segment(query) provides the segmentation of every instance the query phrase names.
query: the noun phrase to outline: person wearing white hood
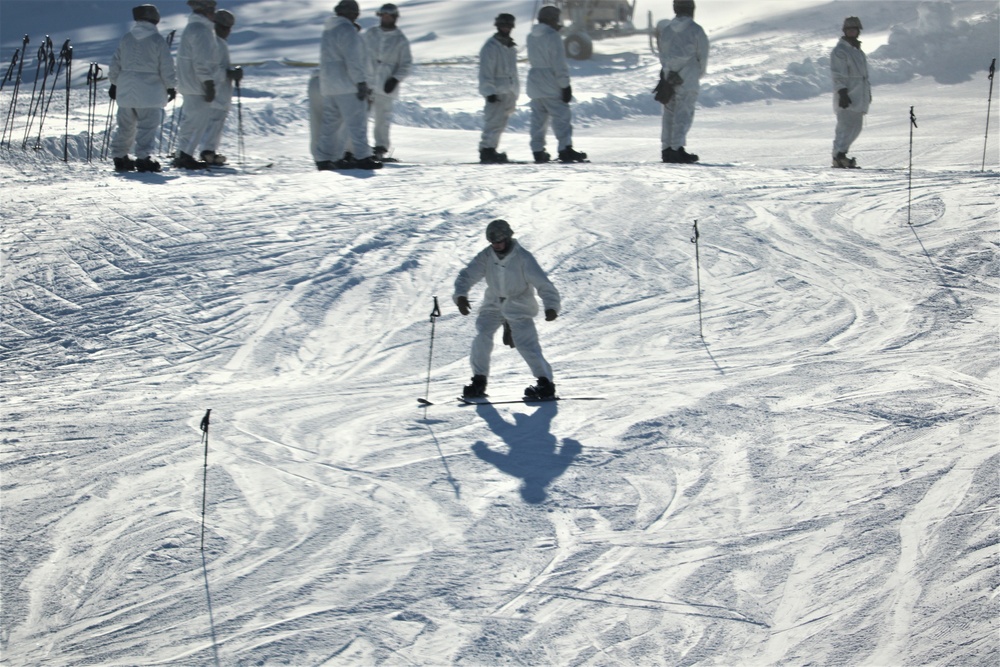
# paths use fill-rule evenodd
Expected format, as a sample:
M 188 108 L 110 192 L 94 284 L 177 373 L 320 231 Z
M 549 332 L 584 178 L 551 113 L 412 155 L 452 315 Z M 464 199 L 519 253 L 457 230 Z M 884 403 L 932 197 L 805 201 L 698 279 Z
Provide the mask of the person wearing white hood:
M 701 79 L 706 72 L 709 52 L 709 42 L 703 28 L 694 21 L 695 0 L 673 0 L 675 19 L 661 21 L 656 28 L 659 56 L 661 64 L 661 79 L 656 89 L 656 99 L 663 104 L 661 136 L 661 160 L 666 163 L 687 164 L 697 162 L 698 156 L 687 152 L 684 148 L 693 120 Z
M 118 102 L 117 127 L 111 146 L 115 171 L 122 172 L 137 170 L 143 172 L 157 172 L 161 170 L 160 164 L 152 158 L 163 107 L 176 96 L 176 72 L 167 43 L 156 27 L 161 17 L 155 5 L 147 4 L 134 7 L 132 13 L 135 25 L 122 39 L 112 59 L 109 70 L 110 89 L 109 96 Z M 128 154 L 134 143 L 137 160 L 133 161 Z
M 479 146 L 481 164 L 496 164 L 509 162 L 507 155 L 497 151 L 501 135 L 506 128 L 510 117 L 516 109 L 520 88 L 517 66 L 517 47 L 511 35 L 516 18 L 510 13 L 500 13 L 493 22 L 498 31 L 486 41 L 479 54 L 479 92 L 485 99 L 483 128 Z
M 369 29 L 363 36 L 368 58 L 368 79 L 372 85 L 371 112 L 373 122 L 374 152 L 376 159 L 383 162 L 398 161 L 387 156 L 390 146 L 390 129 L 394 102 L 399 96 L 399 84 L 409 75 L 413 60 L 408 39 L 396 25 L 399 17 L 398 7 L 392 3 L 384 3 L 376 13 L 379 18 L 380 24 Z
M 204 169 L 209 165 L 193 157 L 209 124 L 217 92 L 216 83 L 225 80 L 225 70 L 222 65 L 215 31 L 214 16 L 217 4 L 215 0 L 186 0 L 193 11 L 181 36 L 177 57 L 179 89 L 184 98 L 181 121 L 177 139 L 177 150 L 173 163 L 175 167 L 187 169 Z
M 833 146 L 833 168 L 858 168 L 856 159 L 847 157 L 847 152 L 861 133 L 864 116 L 868 111 L 872 97 L 866 56 L 861 48 L 861 43 L 858 39 L 863 25 L 858 17 L 847 17 L 842 25 L 843 35 L 831 53 L 830 62 L 834 93 L 834 105 L 837 121 Z
M 463 317 L 470 314 L 471 306 L 468 296 L 471 288 L 482 280 L 486 280 L 486 289 L 476 322 L 477 335 L 473 341 L 470 358 L 473 374 L 472 383 L 464 387 L 463 396 L 472 398 L 485 396 L 495 335 L 500 326 L 504 327 L 504 342 L 518 350 L 538 381 L 524 391 L 527 399 L 554 399 L 555 391 L 551 367 L 542 354 L 534 321 L 538 311 L 536 292 L 541 295 L 546 321 L 555 321 L 561 306 L 560 295 L 534 257 L 513 238 L 513 232 L 506 220 L 498 219 L 489 223 L 485 234 L 490 245 L 480 252 L 459 274 L 455 282 L 453 300 Z
M 334 8 L 334 14 L 326 21 L 322 35 L 320 53 L 319 87 L 322 99 L 322 119 L 314 156 L 319 170 L 329 170 L 342 168 L 379 169 L 383 165 L 374 156 L 367 137 L 367 107 L 371 92 L 367 81 L 365 48 L 355 22 L 361 12 L 356 0 L 341 0 Z M 349 143 L 353 156 L 347 157 Z
M 563 44 L 559 32 L 562 27 L 559 8 L 549 5 L 540 8 L 537 16 L 538 22 L 532 29 L 527 39 L 527 47 L 529 63 L 526 91 L 530 100 L 531 115 L 530 130 L 530 145 L 536 163 L 550 162 L 551 155 L 545 151 L 545 138 L 550 121 L 558 143 L 558 159 L 563 162 L 581 162 L 586 160 L 586 154 L 575 150 L 572 145 L 572 117 L 569 104 L 572 98 L 572 89 Z
M 243 69 L 239 66 L 232 67 L 227 40 L 230 35 L 236 19 L 232 12 L 222 9 L 215 12 L 214 21 L 219 50 L 220 66 L 225 75 L 223 79 L 216 82 L 216 99 L 210 110 L 209 122 L 203 138 L 203 149 L 198 157 L 208 165 L 225 165 L 228 159 L 217 152 L 227 117 L 232 105 L 233 84 L 239 84 L 243 77 Z

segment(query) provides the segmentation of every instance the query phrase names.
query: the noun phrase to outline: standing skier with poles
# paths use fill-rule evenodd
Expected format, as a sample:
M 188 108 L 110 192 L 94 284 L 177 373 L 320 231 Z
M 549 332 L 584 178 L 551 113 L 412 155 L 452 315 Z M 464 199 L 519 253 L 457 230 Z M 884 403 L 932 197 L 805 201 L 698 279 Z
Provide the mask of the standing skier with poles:
M 224 80 L 225 74 L 220 64 L 221 60 L 215 30 L 214 17 L 217 5 L 216 0 L 186 0 L 193 11 L 181 36 L 177 59 L 177 70 L 179 90 L 183 97 L 182 118 L 177 137 L 177 148 L 173 163 L 175 167 L 186 169 L 204 169 L 209 165 L 193 157 L 209 123 L 213 104 L 216 98 L 216 82 Z
M 209 121 L 203 139 L 204 148 L 198 157 L 208 165 L 225 165 L 228 159 L 223 155 L 217 153 L 226 120 L 231 109 L 234 84 L 238 86 L 243 76 L 242 67 L 232 67 L 227 41 L 236 19 L 233 13 L 225 9 L 216 11 L 214 21 L 220 59 L 219 64 L 224 77 L 216 81 L 216 99 L 209 110 Z
M 833 149 L 833 168 L 859 168 L 856 159 L 847 157 L 847 153 L 862 131 L 864 116 L 868 111 L 872 98 L 866 57 L 861 48 L 861 43 L 858 38 L 862 29 L 862 25 L 859 17 L 847 17 L 843 24 L 843 36 L 831 53 L 830 63 L 834 94 L 834 107 L 837 119 Z
M 471 306 L 468 295 L 471 288 L 485 278 L 487 288 L 476 321 L 477 334 L 473 342 L 470 357 L 473 374 L 472 383 L 464 387 L 462 396 L 470 398 L 485 396 L 495 333 L 502 326 L 509 325 L 513 345 L 520 353 L 537 379 L 537 384 L 525 389 L 525 397 L 531 399 L 550 399 L 556 397 L 551 367 L 542 354 L 534 321 L 538 311 L 536 290 L 542 299 L 546 322 L 556 320 L 561 304 L 560 295 L 534 257 L 513 238 L 513 232 L 506 220 L 498 219 L 489 223 L 485 233 L 490 246 L 481 251 L 459 274 L 455 282 L 453 299 L 463 317 L 470 314 Z
M 112 59 L 109 70 L 109 97 L 118 103 L 117 128 L 110 148 L 115 171 L 160 172 L 161 166 L 153 157 L 158 129 L 162 116 L 162 110 L 176 95 L 177 78 L 167 42 L 157 29 L 160 17 L 157 7 L 149 3 L 132 8 L 132 15 L 136 23 L 122 39 Z M 134 162 L 128 155 L 134 144 L 136 158 Z

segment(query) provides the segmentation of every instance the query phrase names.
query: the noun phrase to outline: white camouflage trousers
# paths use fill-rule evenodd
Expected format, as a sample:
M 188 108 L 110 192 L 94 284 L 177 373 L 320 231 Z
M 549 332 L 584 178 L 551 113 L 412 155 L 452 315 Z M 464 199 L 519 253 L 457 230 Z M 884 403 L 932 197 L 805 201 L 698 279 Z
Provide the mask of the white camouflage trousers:
M 537 98 L 531 100 L 530 144 L 532 152 L 544 151 L 545 147 L 547 130 L 550 122 L 558 143 L 558 150 L 561 151 L 572 144 L 572 117 L 570 105 L 558 98 Z
M 212 111 L 212 103 L 206 102 L 204 95 L 184 95 L 182 110 L 182 117 L 176 143 L 177 150 L 197 158 L 197 148 L 209 124 Z
M 833 155 L 835 158 L 838 153 L 842 152 L 846 154 L 855 140 L 859 137 L 863 127 L 864 115 L 863 113 L 838 108 L 836 111 L 837 122 L 833 144 Z
M 390 148 L 390 129 L 392 118 L 394 100 L 393 96 L 381 94 L 376 92 L 372 94 L 372 100 L 370 108 L 370 113 L 373 123 L 373 131 L 374 145 L 379 147 Z
M 473 341 L 470 358 L 473 375 L 489 376 L 491 356 L 496 332 L 502 326 L 504 318 L 499 309 L 495 307 L 484 306 L 479 311 L 476 322 L 477 334 Z M 534 377 L 544 377 L 554 380 L 551 367 L 543 356 L 533 318 L 519 318 L 508 320 L 516 348 L 529 367 Z
M 517 96 L 510 94 L 497 94 L 498 100 L 492 103 L 486 101 L 484 109 L 484 121 L 479 148 L 497 148 L 502 134 L 506 129 L 509 119 L 516 109 Z
M 112 157 L 126 157 L 135 143 L 135 154 L 138 159 L 148 158 L 154 153 L 156 139 L 162 116 L 162 108 L 132 108 L 119 106 L 116 114 L 117 122 L 117 128 L 111 146 Z
M 661 137 L 661 148 L 676 150 L 686 145 L 687 135 L 692 125 L 698 95 L 698 91 L 682 92 L 678 91 L 669 103 L 663 106 Z

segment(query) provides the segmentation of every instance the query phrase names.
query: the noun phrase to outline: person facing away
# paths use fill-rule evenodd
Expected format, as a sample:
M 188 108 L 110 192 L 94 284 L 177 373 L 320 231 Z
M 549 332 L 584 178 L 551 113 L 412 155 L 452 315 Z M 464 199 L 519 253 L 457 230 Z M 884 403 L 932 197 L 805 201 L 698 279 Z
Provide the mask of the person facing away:
M 216 83 L 224 79 L 225 71 L 222 67 L 217 38 L 215 32 L 214 16 L 217 4 L 215 0 L 186 0 L 193 11 L 181 36 L 177 57 L 179 91 L 183 96 L 182 117 L 177 138 L 177 151 L 173 161 L 175 167 L 187 169 L 203 169 L 209 165 L 193 157 L 210 121 L 212 106 L 217 95 Z
M 549 5 L 540 8 L 537 16 L 538 22 L 531 30 L 527 39 L 527 47 L 529 63 L 526 91 L 530 100 L 531 117 L 530 122 L 530 144 L 536 164 L 550 161 L 551 155 L 545 151 L 547 129 L 550 123 L 558 143 L 558 159 L 563 162 L 580 162 L 586 160 L 586 154 L 572 149 L 572 117 L 569 104 L 572 98 L 569 70 L 562 41 L 559 32 L 562 27 L 559 8 Z
M 513 238 L 513 232 L 506 220 L 498 219 L 489 223 L 485 234 L 490 245 L 481 251 L 459 274 L 455 281 L 453 300 L 463 316 L 471 313 L 471 306 L 468 296 L 472 287 L 485 278 L 486 288 L 476 321 L 477 332 L 472 344 L 470 359 L 473 375 L 471 384 L 464 387 L 463 395 L 467 397 L 485 397 L 495 333 L 500 327 L 504 326 L 504 342 L 518 349 L 538 383 L 525 389 L 525 398 L 547 399 L 555 397 L 552 369 L 542 354 L 534 319 L 538 312 L 536 293 L 541 296 L 546 321 L 556 320 L 561 304 L 560 295 L 534 257 Z
M 856 159 L 846 156 L 851 146 L 861 133 L 864 116 L 868 111 L 872 98 L 866 57 L 861 48 L 861 43 L 858 38 L 862 29 L 862 25 L 859 17 L 847 17 L 842 25 L 843 35 L 831 52 L 830 63 L 834 94 L 833 101 L 837 121 L 833 145 L 833 168 L 859 168 Z
M 227 41 L 237 18 L 232 12 L 223 9 L 216 11 L 214 18 L 215 31 L 218 42 L 221 72 L 225 73 L 223 79 L 216 81 L 216 103 L 211 106 L 208 124 L 202 141 L 203 149 L 198 157 L 208 165 L 225 165 L 228 159 L 217 152 L 227 117 L 231 108 L 233 86 L 243 80 L 243 71 L 241 67 L 231 65 L 230 55 Z
M 694 21 L 695 0 L 673 0 L 675 19 L 661 21 L 656 28 L 659 58 L 661 63 L 661 80 L 656 89 L 656 99 L 663 104 L 661 135 L 661 158 L 663 162 L 684 164 L 697 162 L 698 156 L 685 151 L 687 135 L 692 125 L 701 79 L 706 74 L 710 44 L 703 28 Z
M 371 92 L 367 81 L 365 48 L 355 23 L 360 13 L 356 0 L 341 0 L 334 8 L 334 14 L 326 21 L 321 40 L 319 81 L 323 107 L 320 135 L 315 155 L 318 170 L 328 170 L 342 168 L 377 169 L 383 166 L 375 157 L 367 139 L 367 107 Z
M 166 41 L 156 28 L 160 18 L 157 6 L 146 4 L 132 8 L 132 14 L 135 24 L 121 40 L 112 58 L 109 70 L 109 96 L 118 102 L 117 127 L 111 146 L 115 171 L 122 172 L 136 170 L 143 172 L 157 172 L 161 170 L 160 164 L 152 158 L 158 128 L 161 121 L 161 111 L 176 95 L 177 78 L 173 61 Z M 133 161 L 128 155 L 134 144 L 137 159 Z
M 494 21 L 497 32 L 486 41 L 479 54 L 479 92 L 485 99 L 483 132 L 479 144 L 480 164 L 508 163 L 507 153 L 498 153 L 497 148 L 502 134 L 515 110 L 520 90 L 517 69 L 517 48 L 511 34 L 515 24 L 515 17 L 508 13 L 500 13 Z
M 364 35 L 363 39 L 367 53 L 367 76 L 372 88 L 370 111 L 373 119 L 374 157 L 380 161 L 397 161 L 387 156 L 390 146 L 390 130 L 394 101 L 399 97 L 399 85 L 409 74 L 413 63 L 409 40 L 397 26 L 399 15 L 398 7 L 391 2 L 382 5 L 376 13 L 381 23 L 369 29 Z

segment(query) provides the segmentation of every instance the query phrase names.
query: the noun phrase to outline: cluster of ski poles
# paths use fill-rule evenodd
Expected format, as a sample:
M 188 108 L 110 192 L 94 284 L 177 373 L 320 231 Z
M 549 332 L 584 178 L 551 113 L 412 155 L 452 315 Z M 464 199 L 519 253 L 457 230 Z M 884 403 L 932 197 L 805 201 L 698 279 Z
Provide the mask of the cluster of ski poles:
M 57 55 L 51 38 L 47 35 L 36 53 L 35 72 L 21 144 L 22 150 L 28 148 L 37 120 L 37 132 L 31 147 L 37 150 L 41 147 L 44 123 L 61 77 L 65 71 L 63 82 L 66 98 L 65 136 L 68 142 L 68 130 L 72 72 L 73 48 L 67 38 Z M 10 148 L 14 139 L 15 122 L 24 74 L 24 67 L 28 52 L 29 36 L 25 34 L 21 48 L 16 50 L 0 84 L 0 92 L 10 82 L 12 86 L 12 93 L 0 139 L 0 149 L 5 145 Z M 64 159 L 68 158 L 68 146 L 64 141 Z

